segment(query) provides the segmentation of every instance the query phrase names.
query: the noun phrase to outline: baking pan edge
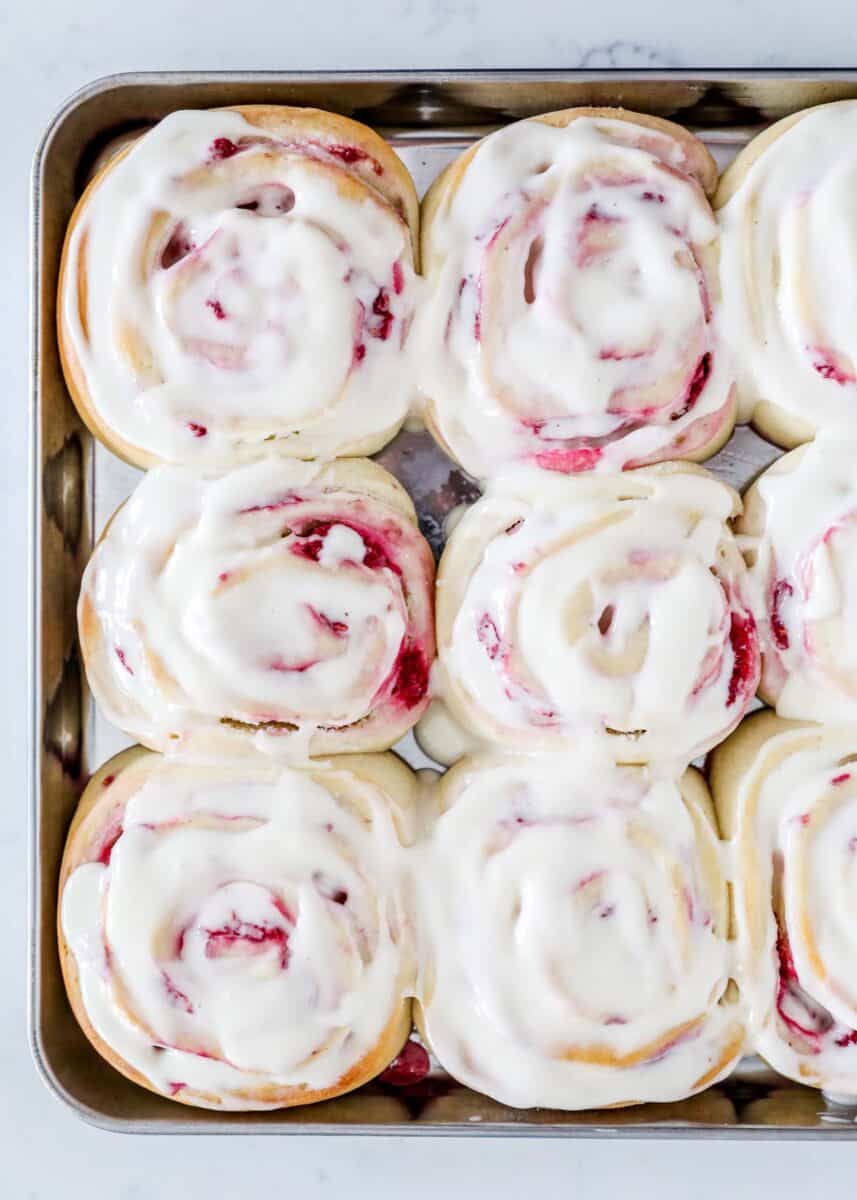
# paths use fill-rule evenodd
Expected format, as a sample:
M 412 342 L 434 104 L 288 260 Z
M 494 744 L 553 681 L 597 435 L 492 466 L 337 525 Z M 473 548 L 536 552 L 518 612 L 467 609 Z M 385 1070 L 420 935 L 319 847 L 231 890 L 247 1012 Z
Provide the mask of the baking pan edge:
M 381 82 L 407 84 L 555 81 L 717 83 L 769 80 L 820 82 L 837 80 L 853 84 L 857 79 L 855 70 L 828 68 L 814 70 L 764 68 L 736 70 L 593 70 L 311 71 L 150 71 L 109 74 L 88 82 L 68 97 L 53 115 L 35 151 L 31 182 L 31 243 L 29 456 L 28 679 L 30 697 L 27 742 L 29 760 L 28 883 L 28 1035 L 35 1064 L 47 1088 L 88 1124 L 113 1132 L 138 1133 L 210 1134 L 229 1133 L 326 1135 L 501 1136 L 650 1138 L 787 1138 L 796 1140 L 853 1138 L 857 1133 L 853 1124 L 832 1120 L 816 1127 L 670 1124 L 610 1125 L 555 1125 L 515 1123 L 474 1123 L 422 1124 L 415 1121 L 384 1124 L 254 1122 L 250 1113 L 241 1125 L 227 1120 L 198 1123 L 179 1114 L 173 1120 L 112 1118 L 79 1101 L 58 1080 L 44 1053 L 41 1020 L 39 942 L 44 920 L 54 917 L 43 912 L 39 886 L 41 869 L 40 857 L 43 688 L 41 640 L 42 560 L 41 428 L 40 415 L 42 345 L 45 332 L 41 323 L 42 260 L 42 175 L 50 143 L 72 113 L 92 99 L 124 88 L 219 84 L 348 83 Z

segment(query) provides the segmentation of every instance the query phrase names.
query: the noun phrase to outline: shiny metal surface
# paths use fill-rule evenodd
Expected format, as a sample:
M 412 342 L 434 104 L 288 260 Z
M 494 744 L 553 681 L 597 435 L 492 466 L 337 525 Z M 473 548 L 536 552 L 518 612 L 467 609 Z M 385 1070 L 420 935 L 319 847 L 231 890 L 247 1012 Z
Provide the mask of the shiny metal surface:
M 99 153 L 115 138 L 146 127 L 173 109 L 250 102 L 306 103 L 352 115 L 381 130 L 401 154 L 421 189 L 469 142 L 508 120 L 577 104 L 618 105 L 675 118 L 705 139 L 722 167 L 750 137 L 772 120 L 812 104 L 857 95 L 857 72 L 518 72 L 132 74 L 98 80 L 70 99 L 49 126 L 35 159 L 33 179 L 33 387 L 31 417 L 32 556 L 31 865 L 30 1017 L 33 1052 L 46 1084 L 82 1117 L 104 1128 L 132 1132 L 217 1132 L 649 1136 L 856 1137 L 855 1111 L 782 1079 L 756 1059 L 745 1060 L 727 1082 L 685 1102 L 582 1114 L 510 1110 L 455 1084 L 439 1071 L 410 1090 L 373 1085 L 324 1104 L 274 1113 L 223 1114 L 182 1107 L 140 1089 L 117 1074 L 91 1049 L 69 1010 L 60 976 L 55 934 L 56 886 L 65 832 L 89 772 L 128 741 L 94 711 L 83 680 L 75 634 L 75 609 L 80 576 L 94 538 L 140 474 L 94 444 L 73 409 L 62 380 L 55 334 L 55 295 L 60 251 L 66 222 Z M 441 547 L 443 514 L 456 504 L 474 498 L 478 491 L 423 434 L 403 433 L 377 457 L 407 484 L 416 502 L 424 531 L 437 551 Z M 743 427 L 707 466 L 741 489 L 780 451 Z M 416 766 L 426 763 L 410 737 L 397 750 Z

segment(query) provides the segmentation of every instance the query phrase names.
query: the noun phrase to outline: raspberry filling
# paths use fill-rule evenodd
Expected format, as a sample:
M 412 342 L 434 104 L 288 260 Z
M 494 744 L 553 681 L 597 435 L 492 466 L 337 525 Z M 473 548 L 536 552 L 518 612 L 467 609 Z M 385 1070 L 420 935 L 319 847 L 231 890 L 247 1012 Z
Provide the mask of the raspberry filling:
M 123 832 L 123 813 L 119 814 L 113 818 L 103 834 L 95 856 L 95 861 L 105 866 L 109 866 L 113 849 Z
M 632 416 L 630 410 L 626 412 L 617 399 L 608 410 L 613 415 L 626 415 L 627 419 L 611 433 L 600 437 L 580 438 L 568 438 L 563 445 L 549 446 L 532 457 L 537 465 L 544 469 L 568 473 L 578 473 L 594 469 L 603 456 L 604 449 L 640 429 L 657 415 L 659 410 L 653 407 L 637 410 Z M 558 437 L 552 439 L 543 433 L 548 422 L 542 420 L 523 420 L 522 425 L 538 439 L 559 441 Z M 623 356 L 616 351 L 610 350 L 603 353 L 613 361 L 626 357 L 638 357 L 637 355 Z M 644 465 L 645 460 L 625 462 L 623 469 Z M 680 439 L 682 444 L 687 445 L 690 434 Z
M 388 291 L 384 288 L 380 288 L 373 302 L 371 311 L 372 315 L 366 322 L 366 329 L 369 336 L 381 341 L 386 341 L 390 334 L 395 319 L 389 308 L 390 301 Z
M 499 671 L 503 678 L 504 692 L 507 699 L 514 703 L 523 702 L 530 706 L 530 720 L 538 727 L 554 727 L 557 721 L 557 713 L 552 709 L 545 707 L 537 694 L 520 680 L 513 677 L 510 670 L 511 653 L 490 614 L 484 613 L 477 626 L 476 635 L 489 660 L 498 664 Z M 515 563 L 512 568 L 517 574 L 527 570 L 527 563 Z
M 254 955 L 274 947 L 277 951 L 281 969 L 286 969 L 289 961 L 289 931 L 281 926 L 242 921 L 234 911 L 230 920 L 217 929 L 208 929 L 204 931 L 206 935 L 205 957 L 216 959 L 230 954 Z M 282 913 L 292 925 L 292 919 L 284 908 Z
M 185 1010 L 189 1015 L 193 1014 L 195 1010 L 193 1005 L 186 994 L 177 986 L 169 975 L 166 970 L 162 970 L 162 979 L 168 995 L 175 1005 Z
M 843 386 L 857 382 L 853 369 L 834 352 L 815 348 L 810 351 L 814 356 L 812 365 L 814 370 L 823 378 Z
M 116 656 L 121 665 L 127 673 L 133 676 L 134 675 L 134 671 L 127 661 L 126 655 L 122 647 L 116 646 L 115 651 Z
M 758 641 L 755 622 L 751 614 L 732 612 L 730 624 L 730 642 L 733 648 L 734 662 L 728 688 L 727 707 L 731 707 L 739 698 L 743 700 L 755 690 L 758 677 L 759 665 Z
M 810 1044 L 812 1053 L 821 1053 L 820 1039 L 833 1028 L 834 1022 L 829 1013 L 815 1003 L 800 985 L 795 967 L 787 933 L 780 926 L 777 937 L 777 951 L 779 967 L 776 1007 L 778 1015 L 788 1030 Z
M 228 159 L 239 153 L 240 147 L 230 139 L 222 136 L 214 139 L 209 149 L 209 157 L 211 161 L 220 161 Z
M 278 498 L 267 503 L 254 505 L 239 510 L 239 515 L 245 515 L 263 512 L 271 512 L 280 511 L 301 502 L 299 497 L 293 493 L 288 493 Z
M 424 699 L 428 691 L 429 675 L 429 666 L 424 653 L 420 647 L 412 643 L 404 642 L 400 649 L 390 677 L 393 682 L 391 692 L 392 696 L 407 708 L 413 708 Z
M 581 220 L 577 235 L 577 248 L 576 265 L 579 269 L 584 270 L 608 257 L 613 249 L 613 231 L 614 227 L 625 223 L 621 217 L 606 213 L 599 209 L 597 204 L 592 204 Z
M 602 456 L 602 451 L 599 447 L 582 446 L 577 448 L 548 450 L 538 453 L 535 457 L 536 464 L 543 469 L 566 473 L 580 473 L 594 469 Z
M 783 651 L 788 650 L 790 642 L 788 632 L 781 616 L 781 607 L 784 599 L 793 595 L 794 590 L 792 585 L 786 579 L 779 579 L 774 585 L 771 599 L 769 620 L 772 638 L 777 649 Z
M 288 674 L 292 673 L 301 674 L 309 670 L 318 665 L 319 659 L 309 659 L 305 661 L 293 662 L 289 662 L 281 656 L 275 656 L 267 662 L 267 669 L 277 672 Z
M 206 436 L 208 431 L 206 426 L 195 422 L 187 422 L 187 428 L 194 438 L 201 438 Z
M 318 562 L 326 536 L 335 524 L 351 529 L 361 537 L 365 548 L 362 565 L 372 570 L 389 569 L 398 576 L 402 575 L 401 569 L 389 555 L 383 542 L 374 531 L 352 520 L 339 520 L 326 519 L 309 521 L 300 531 L 296 531 L 297 540 L 291 548 L 293 554 Z
M 337 160 L 347 167 L 366 162 L 370 166 L 374 174 L 379 177 L 384 174 L 384 168 L 380 161 L 362 148 L 347 144 L 333 143 L 327 144 L 315 141 L 290 143 L 281 141 L 272 143 L 281 146 L 286 150 L 296 150 L 306 152 L 308 147 L 314 149 L 316 153 L 322 152 Z M 214 139 L 208 149 L 208 158 L 210 162 L 219 162 L 232 158 L 243 150 L 256 145 L 263 145 L 268 139 L 261 137 L 242 137 L 237 142 L 225 136 L 221 136 Z
M 342 636 L 348 632 L 348 627 L 347 623 L 337 620 L 333 620 L 325 614 L 320 612 L 312 606 L 307 606 L 310 614 L 313 619 L 319 626 L 338 637 Z
M 373 171 L 377 176 L 383 175 L 384 169 L 381 163 L 366 151 L 354 146 L 338 144 L 332 144 L 325 147 L 327 153 L 349 166 L 366 161 L 370 163 Z
M 484 648 L 489 659 L 494 662 L 502 652 L 502 640 L 496 625 L 494 621 L 489 614 L 485 613 L 480 620 L 477 630 L 477 637 L 480 643 Z
M 812 1054 L 820 1054 L 823 1048 L 822 1040 L 826 1035 L 834 1033 L 833 1042 L 837 1047 L 844 1048 L 857 1044 L 857 1031 L 839 1026 L 831 1014 L 811 998 L 800 985 L 787 933 L 778 923 L 777 952 L 779 966 L 776 1008 L 780 1019 L 789 1031 L 808 1044 Z
M 423 1046 L 412 1040 L 408 1040 L 400 1053 L 379 1077 L 379 1082 L 396 1087 L 410 1086 L 421 1082 L 429 1072 L 430 1066 L 429 1055 Z
M 641 360 L 647 356 L 647 350 L 641 350 L 625 352 L 617 347 L 609 346 L 600 350 L 598 356 L 599 360 L 606 362 L 610 361 L 623 362 Z
M 701 357 L 685 394 L 684 400 L 680 408 L 675 412 L 671 414 L 671 420 L 678 420 L 692 410 L 696 404 L 711 374 L 712 362 L 712 357 L 709 351 Z

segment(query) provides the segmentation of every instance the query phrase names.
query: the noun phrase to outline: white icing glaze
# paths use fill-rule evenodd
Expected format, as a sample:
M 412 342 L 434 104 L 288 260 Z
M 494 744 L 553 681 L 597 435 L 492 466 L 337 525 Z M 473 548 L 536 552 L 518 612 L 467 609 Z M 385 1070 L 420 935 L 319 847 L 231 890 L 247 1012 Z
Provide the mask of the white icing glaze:
M 400 215 L 367 180 L 328 152 L 325 138 L 286 141 L 256 127 L 235 111 L 173 112 L 148 133 L 93 187 L 69 238 L 62 318 L 99 419 L 129 444 L 166 461 L 211 461 L 275 436 L 295 455 L 329 456 L 369 440 L 381 444 L 404 419 L 412 389 L 401 351 L 413 310 L 414 278 L 409 230 Z M 77 270 L 86 278 L 85 324 L 80 317 Z M 219 158 L 218 144 L 233 148 Z
M 722 1002 L 730 974 L 730 950 L 725 938 L 725 892 L 716 872 L 716 835 L 702 813 L 686 806 L 675 782 L 634 769 L 561 757 L 464 761 L 446 781 L 452 792 L 424 851 L 421 874 L 422 960 L 418 988 L 427 1036 L 440 1062 L 460 1081 L 508 1105 L 578 1109 L 634 1101 L 663 1101 L 681 1098 L 726 1075 L 738 1058 L 743 1040 L 736 1007 Z
M 563 129 L 534 120 L 512 124 L 481 142 L 450 198 L 444 198 L 430 222 L 425 266 L 430 294 L 418 320 L 419 384 L 428 401 L 427 415 L 455 456 L 474 474 L 487 477 L 511 462 L 528 461 L 556 471 L 614 470 L 698 452 L 733 424 L 732 367 L 719 337 L 716 286 L 717 226 L 704 193 L 689 171 L 683 146 L 669 135 L 623 121 L 579 117 Z
M 811 429 L 857 423 L 857 245 L 857 215 L 852 201 L 857 177 L 857 102 L 847 101 L 811 110 L 763 150 L 719 215 L 721 230 L 721 273 L 724 307 L 724 331 L 736 351 L 743 417 L 748 420 L 759 399 L 785 409 Z
M 855 730 L 841 727 L 791 729 L 774 735 L 758 750 L 740 784 L 734 842 L 738 863 L 734 889 L 740 970 L 739 982 L 748 1007 L 748 1024 L 756 1049 L 777 1070 L 793 1079 L 857 1097 L 857 1028 L 857 932 L 853 916 L 857 900 L 857 786 Z
M 524 749 L 556 749 L 593 738 L 618 762 L 674 761 L 682 766 L 720 740 L 737 724 L 753 695 L 758 677 L 758 653 L 754 622 L 743 603 L 744 566 L 726 521 L 740 503 L 732 490 L 700 471 L 667 472 L 655 467 L 611 478 L 519 475 L 502 480 L 460 521 L 442 560 L 438 584 L 439 653 L 444 697 L 463 721 L 478 734 L 503 746 Z
M 857 448 L 857 431 L 850 435 L 828 433 L 784 459 L 761 477 L 756 486 L 764 508 L 764 526 L 759 537 L 745 539 L 752 558 L 753 606 L 764 638 L 763 688 L 781 716 L 833 722 L 857 718 Z
M 186 468 L 163 467 L 150 472 L 113 520 L 84 573 L 80 605 L 81 638 L 91 687 L 110 720 L 155 749 L 185 749 L 217 739 L 232 746 L 255 732 L 225 725 L 223 719 L 259 728 L 254 740 L 263 750 L 299 757 L 330 750 L 387 746 L 415 722 L 427 701 L 427 675 L 434 652 L 431 552 L 415 525 L 400 509 L 348 486 L 349 472 L 370 466 L 344 463 L 327 468 L 270 456 L 216 476 Z M 373 485 L 395 486 L 380 468 L 373 468 Z
M 256 763 L 252 766 L 222 763 L 210 767 L 161 761 L 128 801 L 108 863 L 86 862 L 71 873 L 62 897 L 61 925 L 77 966 L 84 1009 L 98 1036 L 164 1095 L 189 1094 L 202 1106 L 244 1109 L 274 1107 L 277 1101 L 240 1094 L 265 1087 L 323 1089 L 333 1087 L 373 1049 L 411 986 L 412 956 L 409 921 L 403 909 L 402 850 L 387 800 L 379 789 L 344 770 L 328 772 L 329 786 L 297 770 Z

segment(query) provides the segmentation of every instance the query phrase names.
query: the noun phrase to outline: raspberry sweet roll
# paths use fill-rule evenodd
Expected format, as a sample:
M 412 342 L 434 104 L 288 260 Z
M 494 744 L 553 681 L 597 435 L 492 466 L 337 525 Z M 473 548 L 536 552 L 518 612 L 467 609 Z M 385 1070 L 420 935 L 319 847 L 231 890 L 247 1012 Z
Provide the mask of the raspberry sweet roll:
M 841 101 L 788 116 L 755 138 L 724 173 L 715 200 L 721 227 L 721 277 L 724 306 L 724 329 L 736 351 L 741 418 L 750 419 L 762 434 L 788 449 L 812 438 L 817 430 L 855 424 L 857 409 L 857 223 L 853 199 L 857 181 L 857 101 Z
M 70 1001 L 85 1034 L 106 1060 L 138 1085 L 190 1105 L 231 1110 L 276 1108 L 317 1101 L 349 1091 L 377 1075 L 399 1052 L 410 1030 L 414 963 L 412 928 L 404 901 L 403 848 L 413 837 L 416 781 L 394 755 L 341 757 L 335 765 L 304 772 L 263 759 L 198 762 L 161 757 L 135 747 L 112 760 L 90 780 L 69 834 L 60 881 L 59 927 L 62 967 Z
M 71 219 L 62 260 L 59 302 L 59 338 L 66 379 L 77 408 L 92 432 L 116 453 L 138 466 L 232 459 L 262 442 L 274 440 L 288 453 L 301 458 L 371 454 L 396 434 L 412 397 L 403 352 L 413 312 L 418 205 L 412 179 L 390 147 L 375 132 L 349 119 L 319 110 L 257 105 L 232 109 L 175 112 L 108 162 L 86 190 Z
M 430 292 L 418 322 L 419 381 L 427 424 L 446 451 L 475 476 L 489 477 L 515 462 L 560 472 L 614 471 L 669 459 L 703 460 L 724 445 L 735 423 L 733 372 L 719 332 L 718 231 L 708 198 L 716 183 L 716 166 L 698 139 L 670 122 L 621 110 L 577 108 L 518 122 L 489 136 L 456 160 L 432 186 L 423 205 L 422 258 Z
M 821 433 L 813 443 L 795 449 L 773 464 L 746 493 L 744 514 L 736 525 L 743 538 L 752 584 L 753 605 L 762 636 L 762 668 L 760 694 L 782 717 L 833 722 L 857 720 L 857 469 L 857 432 L 850 434 Z
M 412 726 L 427 705 L 429 672 L 434 655 L 433 600 L 434 562 L 406 492 L 392 476 L 369 460 L 341 460 L 324 466 L 271 456 L 221 473 L 168 465 L 151 471 L 109 523 L 84 573 L 78 611 L 80 638 L 89 683 L 100 706 L 114 723 L 152 749 L 231 752 L 256 746 L 297 760 L 322 754 L 387 749 Z
M 574 478 L 530 472 L 505 479 L 465 514 L 453 531 L 441 561 L 438 578 L 438 690 L 453 716 L 470 732 L 490 743 L 525 751 L 558 750 L 593 740 L 614 762 L 672 761 L 682 767 L 725 737 L 741 719 L 756 691 L 760 657 L 755 622 L 745 600 L 746 569 L 728 522 L 741 506 L 736 492 L 691 464 L 661 464 L 620 475 Z
M 711 757 L 711 785 L 724 836 L 731 838 L 735 856 L 733 891 L 738 952 L 738 982 L 748 1006 L 748 1030 L 755 1048 L 777 1071 L 797 1081 L 849 1097 L 857 1096 L 857 935 L 854 916 L 857 899 L 857 733 L 853 726 L 826 726 L 784 720 L 769 711 L 753 714 Z
M 460 761 L 438 784 L 438 816 L 422 854 L 421 959 L 416 1021 L 438 1059 L 457 1080 L 507 1105 L 575 1110 L 683 1098 L 725 1077 L 740 1056 L 745 1035 L 731 973 L 726 886 L 719 867 L 717 832 L 705 783 L 692 768 L 680 779 L 653 776 L 646 768 L 612 767 L 575 757 L 481 756 Z

